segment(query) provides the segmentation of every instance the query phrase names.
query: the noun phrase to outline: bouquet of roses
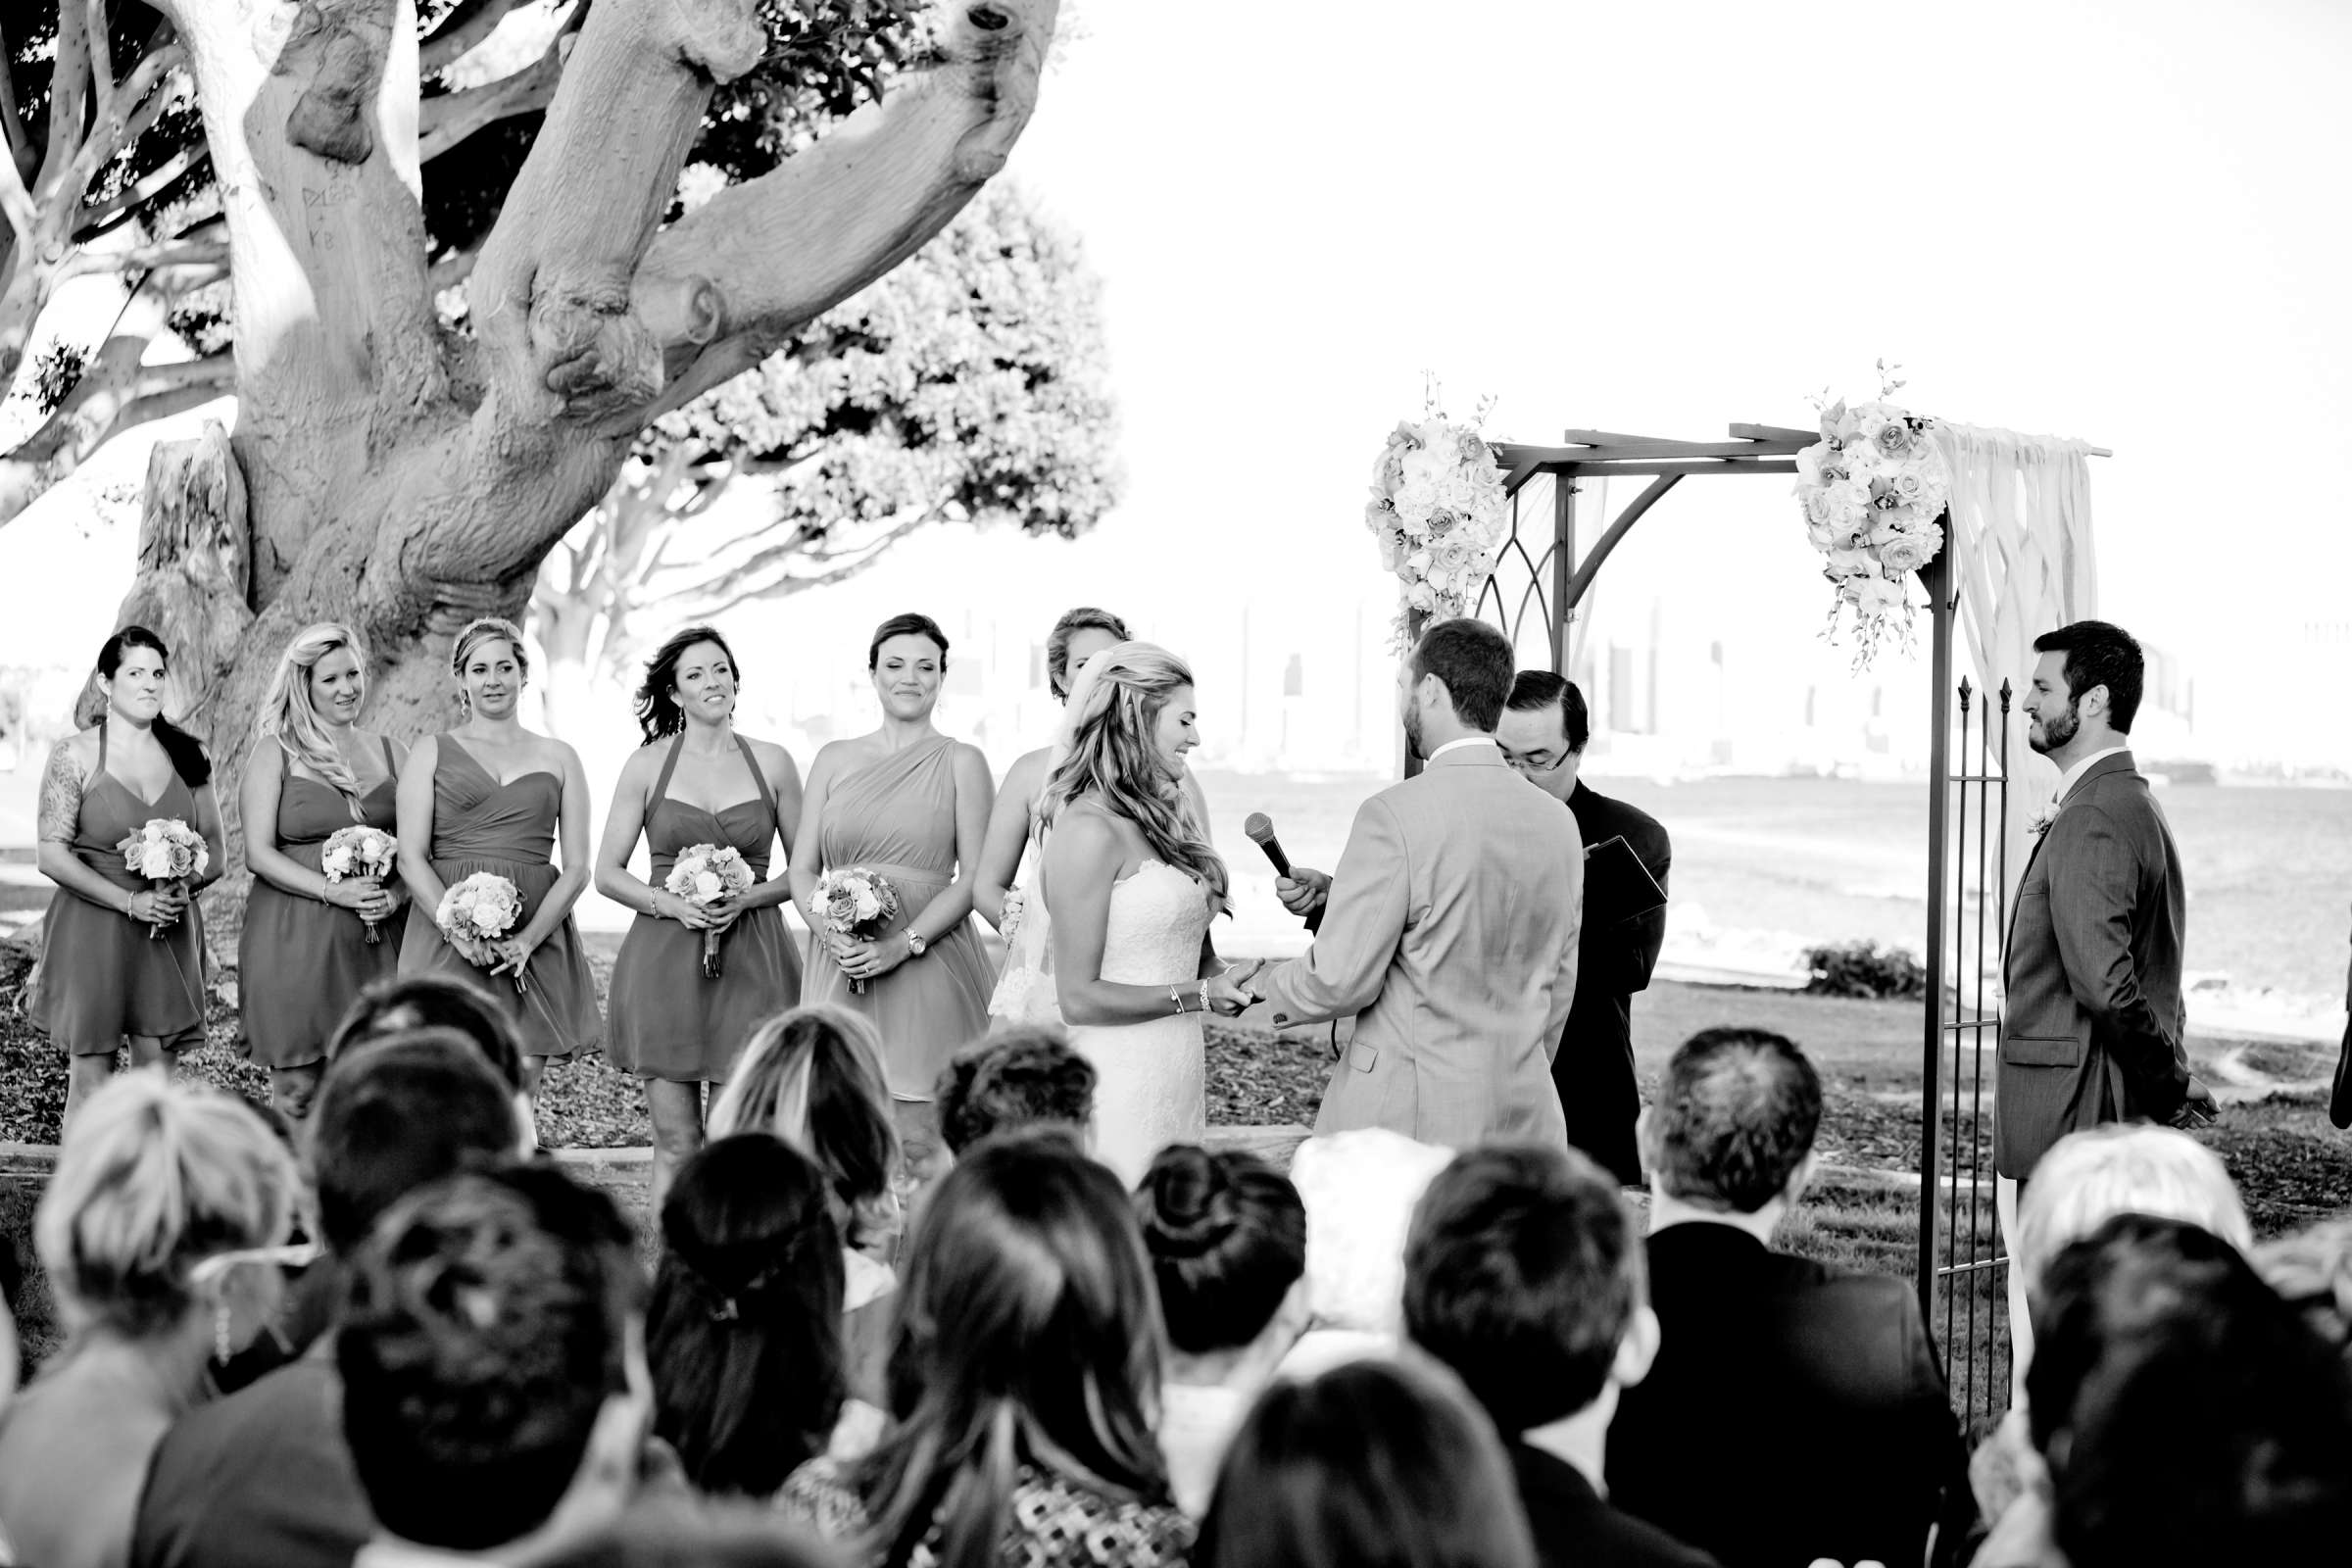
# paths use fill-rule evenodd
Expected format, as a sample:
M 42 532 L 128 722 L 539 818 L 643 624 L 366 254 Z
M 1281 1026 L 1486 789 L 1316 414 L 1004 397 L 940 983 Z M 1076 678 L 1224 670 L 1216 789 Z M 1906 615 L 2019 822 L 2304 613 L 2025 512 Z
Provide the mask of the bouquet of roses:
M 473 944 L 491 942 L 512 932 L 522 918 L 522 899 L 516 886 L 509 879 L 491 872 L 477 872 L 447 888 L 435 913 L 436 924 L 462 952 Z M 527 990 L 525 975 L 517 971 L 514 979 L 518 993 Z
M 749 891 L 755 882 L 752 870 L 738 850 L 706 843 L 694 845 L 679 854 L 663 885 L 666 892 L 702 908 Z M 719 949 L 722 931 L 708 928 L 703 932 L 702 972 L 706 978 L 717 978 L 721 972 Z
M 128 871 L 157 885 L 182 884 L 202 873 L 209 863 L 209 853 L 203 837 L 178 818 L 153 818 L 117 845 Z M 164 926 L 151 924 L 148 934 L 150 941 L 159 938 Z
M 365 825 L 355 825 L 335 831 L 326 841 L 321 856 L 322 872 L 329 884 L 354 877 L 383 880 L 391 875 L 396 863 L 397 842 L 392 834 Z M 378 922 L 363 918 L 366 940 L 369 945 L 382 942 Z
M 901 905 L 897 891 L 887 878 L 860 866 L 823 872 L 816 886 L 816 899 L 829 933 L 852 940 L 870 940 L 884 933 L 900 914 Z M 851 985 L 852 994 L 864 994 L 866 981 L 853 975 Z
M 1451 422 L 1438 409 L 1433 385 L 1422 420 L 1401 422 L 1390 436 L 1378 460 L 1365 521 L 1379 542 L 1383 567 L 1398 577 L 1400 604 L 1393 640 L 1399 652 L 1410 646 L 1415 615 L 1432 620 L 1471 614 L 1510 531 L 1509 507 L 1492 450 L 1477 432 L 1489 407 L 1483 404 L 1468 425 Z

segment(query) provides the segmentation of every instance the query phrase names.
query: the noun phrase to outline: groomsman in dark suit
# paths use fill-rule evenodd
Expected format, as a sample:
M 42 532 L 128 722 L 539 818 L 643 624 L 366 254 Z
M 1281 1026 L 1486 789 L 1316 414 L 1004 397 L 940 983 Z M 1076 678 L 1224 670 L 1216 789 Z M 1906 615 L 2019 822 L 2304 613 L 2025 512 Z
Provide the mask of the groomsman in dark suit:
M 1581 931 L 1577 995 L 1551 1067 L 1566 1118 L 1569 1140 L 1627 1186 L 1641 1185 L 1642 1174 L 1634 1129 L 1641 1107 L 1631 1037 L 1632 995 L 1647 987 L 1664 941 L 1667 911 L 1662 907 L 1611 923 L 1587 915 Z M 1670 836 L 1656 819 L 1629 804 L 1595 793 L 1579 780 L 1579 766 L 1591 733 L 1587 705 L 1577 685 L 1547 670 L 1519 671 L 1495 735 L 1507 759 L 1522 775 L 1570 808 L 1587 850 L 1621 835 L 1662 891 L 1666 888 L 1671 860 Z
M 2187 1069 L 2181 984 L 2186 893 L 2180 858 L 2166 820 L 2129 749 L 2129 733 L 2141 701 L 2144 663 L 2140 646 L 2117 625 L 2086 619 L 2044 634 L 2034 643 L 2039 658 L 2024 702 L 2029 744 L 2062 769 L 2057 794 L 2033 819 L 2038 836 L 2017 889 L 2006 942 L 1994 1129 L 1996 1206 L 2004 1236 L 2014 1237 L 2018 1187 L 2052 1144 L 2076 1129 L 2122 1120 L 2195 1121 L 2211 1117 L 2214 1097 Z M 2013 1268 L 2009 1280 L 2015 1367 L 2021 1388 L 2032 1341 L 2022 1284 Z

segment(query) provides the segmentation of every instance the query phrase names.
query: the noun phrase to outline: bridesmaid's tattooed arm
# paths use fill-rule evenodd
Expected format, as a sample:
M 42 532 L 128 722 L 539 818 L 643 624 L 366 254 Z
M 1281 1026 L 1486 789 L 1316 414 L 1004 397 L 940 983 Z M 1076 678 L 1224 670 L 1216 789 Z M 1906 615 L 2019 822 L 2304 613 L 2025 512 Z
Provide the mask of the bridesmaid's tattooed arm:
M 88 765 L 76 752 L 74 737 L 56 744 L 45 770 L 39 793 L 37 862 L 39 871 L 64 890 L 106 908 L 128 914 L 133 897 L 99 874 L 73 853 L 81 797 L 89 775 Z
M 37 841 L 70 846 L 75 835 L 79 803 L 85 774 L 74 753 L 72 738 L 59 741 L 52 749 L 39 789 Z

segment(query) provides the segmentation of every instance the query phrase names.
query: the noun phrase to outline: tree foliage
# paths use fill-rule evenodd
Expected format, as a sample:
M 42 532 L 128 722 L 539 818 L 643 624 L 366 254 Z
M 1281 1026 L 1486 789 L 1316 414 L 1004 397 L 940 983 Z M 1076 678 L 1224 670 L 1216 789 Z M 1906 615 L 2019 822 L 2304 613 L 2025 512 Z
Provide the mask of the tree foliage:
M 909 262 L 795 333 L 756 370 L 661 418 L 644 436 L 613 488 L 544 564 L 534 603 L 550 652 L 622 677 L 656 609 L 677 623 L 711 618 L 738 605 L 814 587 L 862 569 L 905 535 L 932 521 L 960 521 L 1072 538 L 1091 526 L 1117 499 L 1114 415 L 1106 383 L 1098 282 L 1085 267 L 1076 239 L 1012 186 L 990 186 Z M 722 534 L 703 519 L 745 479 L 768 481 L 772 498 L 756 526 Z

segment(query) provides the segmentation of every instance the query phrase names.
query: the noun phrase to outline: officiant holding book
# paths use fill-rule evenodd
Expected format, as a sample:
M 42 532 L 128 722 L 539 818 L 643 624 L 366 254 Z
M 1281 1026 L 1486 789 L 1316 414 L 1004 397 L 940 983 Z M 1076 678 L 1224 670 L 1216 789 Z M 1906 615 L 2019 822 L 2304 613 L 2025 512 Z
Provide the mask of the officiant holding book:
M 1670 836 L 1655 818 L 1629 804 L 1598 794 L 1580 781 L 1578 769 L 1591 733 L 1587 704 L 1577 685 L 1547 670 L 1519 671 L 1495 733 L 1505 758 L 1523 776 L 1569 808 L 1588 853 L 1576 996 L 1551 1066 L 1571 1142 L 1630 1187 L 1643 1181 L 1634 1129 L 1641 1107 L 1631 1037 L 1632 996 L 1647 988 L 1667 929 L 1664 897 L 1671 861 Z

